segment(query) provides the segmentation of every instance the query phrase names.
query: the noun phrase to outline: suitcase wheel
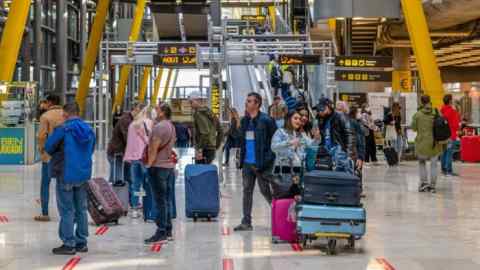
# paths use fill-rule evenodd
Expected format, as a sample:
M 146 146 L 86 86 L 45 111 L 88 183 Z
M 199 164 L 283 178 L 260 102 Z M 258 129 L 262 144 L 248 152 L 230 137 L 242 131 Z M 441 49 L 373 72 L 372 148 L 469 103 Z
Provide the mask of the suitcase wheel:
M 348 240 L 347 248 L 352 250 L 355 249 L 355 237 L 353 236 L 351 236 Z
M 198 218 L 198 214 L 194 214 L 193 219 L 194 222 L 197 222 Z
M 328 239 L 327 250 L 327 255 L 335 255 L 336 251 L 336 239 Z
M 207 217 L 207 221 L 210 222 L 211 222 L 212 219 L 210 213 Z

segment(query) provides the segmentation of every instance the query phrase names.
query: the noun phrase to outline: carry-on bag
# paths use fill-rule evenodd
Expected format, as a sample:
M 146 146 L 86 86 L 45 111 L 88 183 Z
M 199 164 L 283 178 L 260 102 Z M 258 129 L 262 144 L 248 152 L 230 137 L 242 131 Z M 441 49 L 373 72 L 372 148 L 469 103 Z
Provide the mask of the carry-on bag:
M 195 222 L 199 218 L 205 218 L 209 219 L 218 217 L 220 206 L 220 196 L 219 187 L 218 170 L 215 165 L 199 164 L 191 164 L 186 166 L 185 171 L 185 209 L 187 218 L 193 218 Z
M 349 206 L 360 206 L 361 186 L 361 180 L 357 175 L 353 175 L 346 172 L 328 171 L 312 171 L 304 174 L 303 179 L 303 195 L 302 197 L 303 203 L 310 204 L 317 204 Z
M 88 181 L 87 188 L 88 210 L 94 222 L 98 225 L 110 223 L 117 223 L 121 216 L 123 216 L 126 210 L 124 208 L 122 203 L 116 194 L 113 190 L 109 182 L 102 178 L 95 178 Z
M 125 217 L 128 213 L 130 197 L 129 190 L 129 184 L 126 182 L 117 182 L 112 185 L 112 188 L 115 193 L 121 202 L 124 210 Z
M 293 242 L 297 240 L 296 226 L 296 222 L 289 218 L 289 209 L 291 205 L 295 203 L 294 199 L 273 199 L 272 204 L 271 222 L 272 238 L 272 243 L 289 242 Z
M 318 170 L 332 170 L 333 166 L 333 162 L 331 157 L 327 150 L 326 150 L 324 146 L 311 146 L 306 148 L 306 169 L 307 171 Z
M 351 235 L 358 238 L 364 235 L 366 231 L 366 212 L 364 208 L 360 207 L 346 207 L 328 206 L 304 204 L 297 204 L 296 208 L 297 212 L 297 233 L 304 235 L 310 235 L 320 233 L 335 233 Z
M 393 166 L 397 165 L 399 161 L 397 152 L 393 146 L 392 145 L 392 141 L 386 141 L 383 150 L 385 157 L 386 160 L 389 166 Z

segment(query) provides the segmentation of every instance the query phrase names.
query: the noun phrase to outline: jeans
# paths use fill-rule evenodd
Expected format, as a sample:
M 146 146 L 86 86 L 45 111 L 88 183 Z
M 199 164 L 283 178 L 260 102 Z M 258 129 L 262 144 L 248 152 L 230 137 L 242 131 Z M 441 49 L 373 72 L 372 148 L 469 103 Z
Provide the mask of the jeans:
M 450 140 L 448 140 L 447 148 L 445 150 L 441 156 L 441 164 L 442 172 L 445 174 L 452 174 L 453 172 L 453 155 L 454 141 Z
M 49 204 L 49 190 L 51 179 L 49 168 L 49 163 L 47 162 L 42 162 L 41 188 L 40 192 L 41 206 L 42 215 L 44 216 L 48 216 Z
M 273 180 L 273 174 L 271 168 L 264 171 L 260 172 L 252 165 L 248 164 L 244 164 L 242 172 L 243 182 L 243 215 L 242 224 L 251 225 L 252 221 L 251 212 L 252 212 L 253 198 L 255 183 L 257 181 L 261 193 L 267 202 L 271 205 L 272 197 L 271 184 Z
M 401 159 L 404 146 L 404 137 L 400 135 L 398 135 L 395 143 L 395 147 L 394 147 L 396 151 L 398 156 L 398 160 L 400 161 Z
M 342 148 L 340 145 L 336 145 L 329 150 L 328 151 L 333 160 L 335 167 L 335 171 L 347 172 L 348 173 L 353 175 L 354 173 L 354 164 L 353 162 L 348 155 Z
M 428 184 L 432 187 L 435 187 L 438 175 L 437 169 L 437 165 L 438 157 L 439 156 L 429 157 L 418 155 L 417 156 L 419 163 L 419 169 L 420 185 L 424 184 Z M 428 174 L 427 170 L 426 163 L 429 159 L 430 161 L 430 183 L 428 180 Z
M 57 205 L 60 218 L 59 229 L 59 236 L 65 246 L 72 247 L 79 246 L 87 244 L 88 230 L 87 201 L 86 183 L 78 184 L 67 184 L 61 179 L 57 179 L 56 187 L 57 201 Z
M 229 139 L 227 139 L 223 149 L 225 153 L 225 164 L 229 164 L 231 150 L 232 148 L 236 148 L 240 147 L 237 145 L 239 144 L 237 140 L 230 137 L 227 138 Z
M 146 191 L 146 189 L 147 173 L 146 169 L 141 161 L 132 161 L 130 165 L 131 173 L 131 179 L 132 179 L 130 203 L 133 208 L 139 208 L 141 204 L 140 203 L 140 199 L 138 195 L 137 195 L 139 191 L 140 192 L 142 185 Z
M 157 227 L 156 236 L 166 236 L 167 233 L 172 231 L 172 217 L 171 208 L 172 210 L 171 201 L 171 193 L 174 192 L 171 188 L 171 182 L 173 177 L 173 183 L 175 178 L 174 169 L 161 168 L 157 167 L 153 167 L 148 169 L 150 184 L 152 188 L 152 191 L 158 212 L 158 214 L 155 220 Z

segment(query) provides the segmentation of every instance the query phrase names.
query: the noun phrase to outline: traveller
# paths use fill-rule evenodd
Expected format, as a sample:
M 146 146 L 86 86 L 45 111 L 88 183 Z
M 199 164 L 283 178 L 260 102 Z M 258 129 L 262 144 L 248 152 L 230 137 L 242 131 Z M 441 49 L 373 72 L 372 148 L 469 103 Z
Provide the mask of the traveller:
M 429 96 L 425 95 L 421 97 L 421 105 L 418 111 L 414 114 L 411 127 L 417 134 L 415 140 L 415 149 L 419 164 L 419 175 L 420 179 L 419 192 L 430 192 L 434 193 L 436 192 L 437 168 L 437 164 L 438 158 L 442 151 L 442 145 L 435 142 L 433 134 L 433 123 L 435 115 Z M 428 176 L 426 164 L 427 160 L 431 162 L 430 181 L 428 181 Z
M 308 110 L 304 107 L 301 107 L 297 109 L 297 110 L 301 116 L 301 121 L 300 132 L 304 133 L 306 135 L 311 138 L 314 136 L 314 132 L 315 130 L 318 131 L 318 127 L 314 130 L 312 121 L 310 119 L 310 114 Z
M 238 148 L 241 134 L 240 133 L 240 118 L 238 113 L 236 109 L 234 108 L 230 108 L 230 126 L 228 131 L 227 132 L 227 137 L 226 142 L 224 146 L 225 157 L 225 161 L 224 166 L 228 166 L 229 164 L 230 156 L 230 152 L 232 148 Z
M 460 115 L 452 104 L 453 99 L 451 94 L 446 94 L 443 99 L 444 104 L 441 109 L 441 113 L 445 119 L 447 119 L 451 132 L 451 136 L 449 140 L 446 148 L 441 157 L 441 161 L 442 171 L 443 175 L 448 176 L 457 176 L 459 175 L 453 172 L 453 156 L 454 144 L 458 137 L 459 130 L 460 126 Z
M 355 169 L 361 173 L 365 159 L 366 152 L 365 139 L 365 130 L 369 130 L 365 127 L 364 127 L 361 121 L 362 116 L 360 112 L 356 106 L 352 106 L 349 110 L 349 115 L 351 127 L 355 134 L 356 142 L 356 150 L 357 156 L 356 154 Z
M 131 111 L 124 113 L 118 121 L 114 128 L 112 132 L 112 136 L 108 144 L 107 149 L 107 158 L 110 165 L 110 176 L 109 181 L 114 184 L 123 184 L 126 182 L 131 186 L 130 172 L 130 168 L 129 164 L 123 162 L 123 158 L 125 150 L 127 144 L 128 130 L 131 123 L 133 121 L 137 114 L 141 112 L 145 107 L 145 105 L 140 103 L 134 103 Z
M 190 103 L 194 111 L 193 115 L 194 133 L 195 161 L 198 164 L 211 164 L 215 158 L 216 151 L 222 145 L 223 133 L 221 125 L 217 117 L 208 107 L 202 104 L 201 92 L 194 91 L 189 96 Z
M 55 128 L 63 124 L 64 120 L 62 107 L 58 105 L 61 103 L 58 95 L 47 95 L 46 101 L 42 108 L 46 110 L 40 117 L 38 135 L 38 147 L 42 163 L 41 174 L 41 186 L 40 193 L 41 211 L 41 215 L 34 217 L 35 221 L 47 222 L 50 221 L 49 212 L 49 193 L 51 179 L 49 166 L 50 156 L 45 150 L 45 143 L 47 139 L 53 132 Z
M 118 122 L 122 117 L 123 115 L 122 111 L 121 106 L 116 105 L 115 111 L 113 115 L 112 126 L 112 128 L 116 128 L 115 127 Z
M 51 166 L 52 177 L 56 179 L 56 194 L 58 210 L 60 218 L 59 227 L 59 237 L 63 241 L 63 245 L 52 250 L 53 253 L 59 255 L 72 255 L 78 252 L 87 252 L 88 223 L 87 208 L 87 194 L 86 190 L 87 182 L 91 177 L 92 173 L 93 156 L 95 145 L 95 135 L 90 125 L 81 120 L 79 116 L 80 109 L 77 103 L 69 103 L 63 107 L 65 122 L 60 126 L 49 136 L 45 145 L 45 151 L 52 155 Z
M 347 114 L 348 114 L 349 110 L 348 112 L 348 104 L 344 101 L 337 101 L 336 103 L 335 110 L 340 113 Z
M 278 57 L 272 54 L 272 55 L 268 56 L 270 57 L 270 61 L 268 65 L 268 68 L 270 76 L 270 82 L 271 86 L 274 91 L 273 95 L 277 97 L 279 93 L 278 92 L 280 88 L 281 90 L 282 84 L 282 72 L 279 64 L 278 63 Z
M 174 122 L 175 129 L 177 136 L 176 148 L 188 148 L 190 143 L 190 137 L 191 137 L 189 128 L 183 123 L 178 122 Z
M 283 72 L 282 81 L 282 96 L 290 96 L 290 91 L 294 81 L 294 75 L 293 68 L 290 66 L 286 66 Z
M 316 108 L 322 140 L 321 145 L 325 147 L 334 162 L 336 171 L 344 171 L 353 174 L 354 172 L 354 168 L 353 161 L 356 160 L 355 137 L 351 127 L 350 122 L 345 114 L 336 112 L 334 110 L 332 101 L 327 98 L 321 97 Z
M 146 169 L 142 161 L 144 151 L 149 142 L 149 136 L 154 122 L 147 117 L 147 108 L 144 108 L 141 112 L 136 115 L 135 118 L 128 128 L 127 143 L 123 160 L 124 162 L 129 163 L 130 171 L 132 182 L 130 194 L 130 204 L 133 210 L 132 214 L 132 218 L 137 218 L 141 215 L 139 211 L 142 207 L 139 196 L 138 195 L 142 187 L 146 190 L 147 176 Z
M 298 111 L 294 111 L 287 114 L 285 127 L 277 129 L 272 139 L 271 147 L 273 152 L 275 153 L 275 162 L 274 171 L 275 179 L 272 183 L 273 197 L 292 198 L 301 194 L 291 193 L 292 190 L 301 190 L 298 188 L 292 188 L 292 185 L 298 185 L 293 179 L 299 178 L 302 172 L 303 162 L 306 157 L 306 149 L 307 147 L 319 142 L 319 135 L 318 133 L 315 141 L 305 133 L 301 131 L 302 123 L 302 115 Z M 280 194 L 287 191 L 288 190 L 287 194 Z M 283 188 L 279 187 L 284 184 Z
M 284 125 L 285 117 L 288 112 L 288 108 L 286 106 L 282 101 L 282 100 L 279 96 L 275 96 L 272 105 L 270 105 L 269 110 L 269 115 L 275 120 L 277 127 L 278 128 L 282 128 Z
M 39 103 L 37 110 L 37 118 L 35 118 L 39 120 L 42 115 L 47 111 L 48 111 L 48 103 L 46 99 L 45 100 L 41 100 Z
M 386 132 L 385 139 L 387 143 L 391 143 L 395 149 L 398 155 L 398 159 L 400 162 L 402 154 L 404 143 L 404 138 L 401 123 L 402 125 L 401 107 L 398 102 L 394 102 L 391 109 L 387 114 L 384 121 L 386 128 Z
M 365 141 L 366 149 L 365 162 L 368 163 L 372 162 L 374 165 L 377 164 L 377 160 L 376 151 L 377 151 L 375 137 L 375 133 L 378 129 L 374 122 L 371 111 L 367 103 L 362 106 L 362 125 L 368 129 L 364 131 L 366 136 Z
M 155 108 L 157 115 L 157 122 L 153 128 L 150 139 L 148 149 L 148 161 L 146 165 L 158 215 L 155 220 L 157 228 L 155 234 L 144 242 L 148 244 L 168 240 L 173 240 L 172 210 L 172 206 L 175 190 L 171 183 L 175 183 L 175 162 L 172 158 L 172 152 L 176 137 L 175 128 L 171 121 L 172 112 L 170 106 L 165 103 L 160 103 Z
M 252 212 L 253 196 L 256 181 L 265 200 L 271 205 L 272 197 L 270 184 L 273 176 L 272 172 L 275 156 L 271 149 L 271 141 L 276 129 L 276 125 L 273 119 L 266 114 L 260 111 L 262 104 L 262 98 L 258 93 L 252 92 L 248 94 L 246 102 L 246 113 L 241 122 L 240 167 L 242 168 L 243 186 L 243 217 L 240 225 L 234 228 L 235 231 L 249 231 L 253 230 L 251 212 Z

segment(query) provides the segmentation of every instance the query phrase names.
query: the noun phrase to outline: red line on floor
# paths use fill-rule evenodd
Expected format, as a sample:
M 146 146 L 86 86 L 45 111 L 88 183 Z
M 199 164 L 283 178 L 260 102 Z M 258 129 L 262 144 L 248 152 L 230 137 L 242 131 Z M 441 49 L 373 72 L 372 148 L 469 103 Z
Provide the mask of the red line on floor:
M 292 250 L 297 251 L 295 252 L 299 252 L 303 251 L 303 249 L 300 244 L 296 243 L 291 243 L 291 246 Z
M 222 228 L 222 236 L 226 236 L 230 235 L 230 228 L 225 226 Z
M 76 256 L 72 258 L 65 264 L 65 266 L 61 269 L 64 270 L 73 270 L 76 265 L 80 262 L 81 258 L 77 256 Z
M 394 266 L 388 262 L 389 261 L 384 258 L 376 258 L 376 261 L 381 265 L 382 265 L 384 270 L 396 270 Z
M 156 252 L 157 253 L 161 251 L 162 243 L 156 243 L 151 246 L 151 250 L 152 252 Z
M 9 221 L 7 217 L 3 215 L 1 216 L 0 217 L 0 223 L 8 223 Z
M 105 225 L 102 226 L 97 229 L 95 234 L 98 235 L 102 235 L 106 233 L 108 231 L 109 227 Z
M 234 268 L 234 264 L 233 259 L 229 258 L 224 258 L 223 261 L 223 270 L 233 270 Z

